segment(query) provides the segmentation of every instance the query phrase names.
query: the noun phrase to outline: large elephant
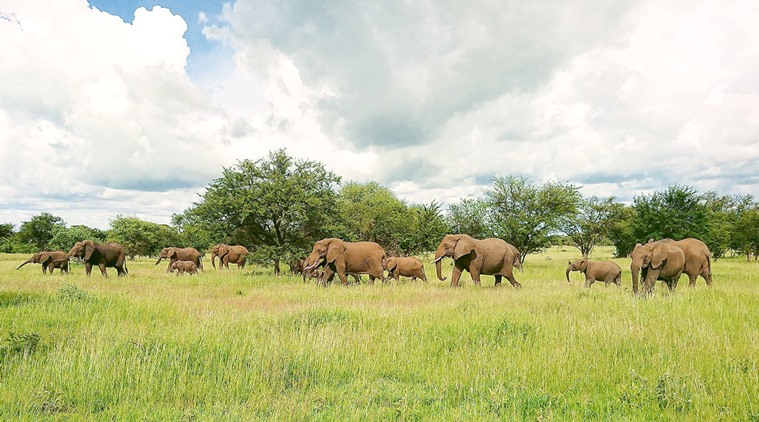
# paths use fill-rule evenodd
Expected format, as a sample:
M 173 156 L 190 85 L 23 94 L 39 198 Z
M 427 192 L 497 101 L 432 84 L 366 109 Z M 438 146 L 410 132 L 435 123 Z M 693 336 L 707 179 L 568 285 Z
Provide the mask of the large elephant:
M 244 268 L 249 251 L 244 246 L 238 245 L 234 245 L 230 246 L 225 244 L 217 244 L 211 248 L 211 257 L 212 267 L 215 268 L 215 261 L 216 257 L 219 257 L 220 263 L 220 268 L 224 267 L 229 268 L 229 262 L 236 263 L 239 269 Z
M 119 277 L 128 275 L 128 270 L 126 266 L 126 260 L 123 248 L 119 243 L 95 243 L 91 240 L 85 240 L 76 243 L 63 259 L 67 259 L 76 256 L 84 260 L 86 273 L 87 277 L 91 275 L 92 268 L 93 264 L 98 266 L 103 276 L 107 276 L 106 267 L 115 267 Z
M 385 266 L 388 272 L 388 278 L 394 278 L 397 282 L 400 276 L 409 277 L 414 281 L 419 278 L 426 282 L 427 280 L 422 261 L 415 257 L 388 257 L 385 262 Z
M 652 293 L 656 280 L 663 280 L 667 285 L 670 291 L 674 290 L 685 267 L 685 255 L 681 248 L 677 246 L 672 242 L 665 242 L 659 241 L 650 244 L 650 256 L 646 270 L 646 275 L 643 284 L 643 289 L 644 293 Z
M 322 283 L 325 287 L 327 282 L 335 272 L 340 278 L 342 284 L 347 285 L 347 274 L 352 273 L 369 275 L 369 283 L 372 284 L 377 277 L 384 282 L 384 264 L 386 257 L 384 249 L 375 242 L 348 242 L 335 238 L 327 238 L 315 242 L 313 249 L 307 260 L 307 265 L 304 269 L 309 271 L 320 266 L 325 267 Z
M 645 280 L 647 270 L 653 249 L 658 243 L 669 243 L 676 246 L 682 250 L 685 258 L 685 262 L 683 272 L 687 274 L 689 278 L 689 286 L 692 287 L 696 285 L 696 280 L 699 275 L 704 278 L 708 285 L 712 285 L 711 260 L 711 253 L 706 245 L 700 240 L 693 238 L 687 238 L 679 241 L 675 241 L 667 238 L 656 242 L 652 240 L 645 244 L 638 243 L 630 254 L 631 262 L 631 271 L 633 291 L 637 293 L 639 281 Z
M 567 282 L 570 282 L 569 273 L 572 271 L 578 271 L 584 273 L 585 277 L 585 287 L 590 288 L 595 281 L 603 281 L 608 288 L 609 283 L 614 283 L 618 286 L 621 286 L 621 269 L 619 265 L 611 261 L 591 261 L 587 258 L 583 258 L 573 262 L 569 260 L 566 272 L 566 276 Z
M 479 240 L 464 234 L 449 234 L 444 237 L 437 249 L 433 263 L 436 263 L 436 271 L 438 279 L 442 281 L 446 279 L 441 272 L 441 260 L 445 257 L 453 257 L 454 265 L 451 281 L 451 287 L 458 287 L 462 271 L 468 271 L 476 285 L 480 285 L 480 275 L 495 275 L 495 285 L 499 286 L 503 276 L 516 288 L 520 288 L 521 284 L 514 278 L 513 269 L 516 257 L 512 248 L 507 242 L 497 238 L 490 238 Z
M 202 254 L 197 249 L 190 247 L 184 248 L 168 247 L 162 249 L 155 265 L 157 265 L 164 259 L 168 259 L 169 261 L 166 272 L 171 272 L 172 264 L 178 261 L 189 261 L 194 263 L 198 269 L 203 270 L 202 261 Z
M 684 273 L 688 275 L 689 279 L 689 286 L 694 288 L 698 276 L 701 276 L 709 286 L 712 284 L 711 259 L 711 253 L 706 244 L 699 239 L 691 238 L 687 238 L 677 241 L 670 239 L 663 239 L 662 242 L 670 242 L 679 247 L 683 252 L 685 256 L 685 260 Z
M 16 268 L 18 269 L 29 263 L 41 264 L 43 274 L 46 274 L 48 269 L 51 275 L 55 269 L 60 269 L 61 273 L 69 271 L 69 260 L 66 256 L 66 251 L 43 251 L 33 254 L 34 255 Z

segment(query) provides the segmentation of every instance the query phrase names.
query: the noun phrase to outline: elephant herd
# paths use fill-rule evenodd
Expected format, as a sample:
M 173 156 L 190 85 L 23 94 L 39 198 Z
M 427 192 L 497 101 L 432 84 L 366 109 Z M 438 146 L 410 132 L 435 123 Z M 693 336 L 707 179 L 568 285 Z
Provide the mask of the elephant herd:
M 676 287 L 681 276 L 684 272 L 689 278 L 689 283 L 691 287 L 695 286 L 697 277 L 701 276 L 710 287 L 712 283 L 711 260 L 711 253 L 706 245 L 700 240 L 693 238 L 687 238 L 682 240 L 664 239 L 657 241 L 650 240 L 645 244 L 638 243 L 630 254 L 631 262 L 630 266 L 633 292 L 638 294 L 640 282 L 645 294 L 651 293 L 657 280 L 663 281 L 671 291 Z M 621 268 L 616 263 L 609 261 L 594 262 L 584 258 L 570 263 L 566 270 L 566 278 L 569 283 L 569 272 L 574 271 L 584 272 L 585 276 L 585 286 L 589 287 L 596 281 L 603 281 L 607 286 L 611 283 L 621 286 Z
M 337 275 L 343 285 L 347 285 L 347 276 L 353 276 L 358 281 L 361 274 L 368 274 L 370 285 L 377 279 L 386 282 L 385 270 L 389 277 L 397 280 L 402 276 L 427 281 L 422 261 L 414 257 L 389 257 L 378 243 L 370 242 L 349 242 L 336 238 L 326 238 L 316 242 L 310 254 L 299 265 L 304 281 L 308 274 L 317 278 L 324 286 Z M 683 272 L 689 277 L 689 285 L 694 286 L 699 275 L 708 285 L 712 285 L 711 254 L 707 246 L 698 239 L 688 238 L 678 241 L 666 239 L 636 245 L 630 256 L 633 292 L 638 293 L 640 282 L 644 293 L 651 293 L 657 280 L 663 280 L 671 291 L 676 287 Z M 514 277 L 514 268 L 521 268 L 520 252 L 516 247 L 498 238 L 476 239 L 464 234 L 448 234 L 441 240 L 433 261 L 438 279 L 442 281 L 448 278 L 442 275 L 441 262 L 444 257 L 454 259 L 450 285 L 457 288 L 463 271 L 469 272 L 474 283 L 480 285 L 482 275 L 492 275 L 495 279 L 495 285 L 499 287 L 504 277 L 515 289 L 522 286 Z M 30 263 L 40 263 L 44 274 L 58 268 L 62 272 L 69 272 L 69 258 L 76 257 L 84 262 L 86 275 L 90 275 L 93 266 L 97 266 L 105 277 L 107 267 L 116 268 L 119 277 L 128 274 L 124 250 L 118 243 L 95 243 L 88 239 L 75 244 L 68 253 L 61 251 L 36 253 L 16 269 Z M 612 261 L 591 261 L 586 257 L 567 264 L 566 277 L 568 283 L 570 271 L 579 271 L 585 274 L 585 286 L 589 287 L 596 281 L 621 285 L 621 267 Z M 166 272 L 194 274 L 203 270 L 202 254 L 194 248 L 162 248 L 155 266 L 165 259 L 169 262 Z M 230 262 L 242 269 L 250 252 L 243 246 L 219 244 L 211 249 L 211 264 L 216 269 L 215 260 L 219 258 L 219 268 L 229 268 Z
M 85 266 L 86 275 L 90 277 L 93 266 L 98 266 L 103 276 L 107 276 L 106 267 L 116 268 L 118 276 L 128 275 L 128 270 L 126 266 L 126 255 L 122 246 L 117 243 L 95 243 L 91 240 L 84 240 L 75 244 L 68 253 L 64 251 L 45 251 L 37 253 L 19 266 L 17 270 L 29 263 L 41 263 L 43 274 L 48 271 L 52 274 L 55 269 L 59 269 L 61 273 L 69 271 L 69 260 L 73 257 L 81 259 Z M 195 274 L 199 270 L 203 271 L 202 254 L 195 248 L 184 248 L 169 247 L 163 248 L 155 265 L 165 259 L 169 261 L 167 272 L 177 271 L 177 275 L 186 273 Z M 211 249 L 211 259 L 212 265 L 215 269 L 215 259 L 219 258 L 220 268 L 224 267 L 229 268 L 229 262 L 237 264 L 239 268 L 243 268 L 249 251 L 245 247 L 237 245 L 231 246 L 224 244 L 218 244 Z

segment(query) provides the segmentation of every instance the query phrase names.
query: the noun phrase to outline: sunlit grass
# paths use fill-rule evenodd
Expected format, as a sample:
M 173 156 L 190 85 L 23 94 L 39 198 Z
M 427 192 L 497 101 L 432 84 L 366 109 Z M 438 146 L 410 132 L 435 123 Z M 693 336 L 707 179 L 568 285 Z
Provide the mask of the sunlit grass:
M 353 420 L 402 419 L 504 420 L 515 419 L 676 420 L 759 419 L 759 314 L 759 265 L 737 259 L 714 262 L 714 287 L 708 289 L 700 278 L 695 290 L 682 283 L 673 295 L 659 285 L 654 296 L 643 300 L 630 294 L 629 260 L 615 260 L 623 267 L 622 289 L 597 283 L 589 290 L 582 287 L 582 275 L 572 272 L 570 284 L 564 278 L 567 261 L 580 255 L 570 247 L 528 257 L 524 271 L 515 273 L 524 288 L 493 288 L 493 277 L 483 275 L 483 287 L 477 289 L 466 275 L 463 288 L 453 289 L 435 278 L 433 265 L 426 264 L 429 281 L 321 288 L 291 276 L 274 278 L 268 268 L 207 272 L 178 278 L 150 260 L 129 261 L 129 278 L 83 276 L 83 268 L 74 264 L 71 275 L 42 276 L 39 265 L 14 268 L 28 256 L 0 254 L 0 419 L 35 419 L 78 416 L 101 419 L 218 419 Z M 603 247 L 590 259 L 609 259 L 612 250 Z M 443 271 L 450 276 L 449 259 Z

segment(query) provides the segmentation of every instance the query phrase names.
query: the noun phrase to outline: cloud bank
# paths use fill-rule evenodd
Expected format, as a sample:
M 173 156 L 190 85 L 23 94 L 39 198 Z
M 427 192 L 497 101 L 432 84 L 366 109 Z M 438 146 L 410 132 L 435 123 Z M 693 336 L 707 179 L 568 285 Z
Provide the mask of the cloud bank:
M 465 195 L 478 194 L 494 175 L 521 174 L 538 181 L 557 180 L 582 184 L 585 195 L 616 196 L 624 200 L 678 183 L 721 192 L 759 194 L 759 89 L 751 77 L 759 73 L 759 4 L 733 0 L 616 2 L 610 6 L 588 1 L 439 3 L 433 2 L 328 5 L 305 1 L 238 0 L 208 21 L 203 34 L 229 54 L 191 80 L 185 69 L 192 47 L 185 41 L 186 19 L 160 7 L 136 10 L 132 24 L 75 0 L 68 0 L 41 8 L 20 1 L 0 6 L 0 54 L 9 60 L 0 61 L 0 164 L 6 169 L 0 182 L 0 219 L 15 222 L 44 210 L 57 212 L 70 222 L 102 226 L 119 211 L 161 222 L 188 206 L 205 184 L 238 158 L 261 158 L 271 149 L 286 147 L 291 154 L 321 161 L 348 180 L 378 180 L 408 200 L 454 202 Z M 94 222 L 79 220 L 81 214 L 93 215 Z

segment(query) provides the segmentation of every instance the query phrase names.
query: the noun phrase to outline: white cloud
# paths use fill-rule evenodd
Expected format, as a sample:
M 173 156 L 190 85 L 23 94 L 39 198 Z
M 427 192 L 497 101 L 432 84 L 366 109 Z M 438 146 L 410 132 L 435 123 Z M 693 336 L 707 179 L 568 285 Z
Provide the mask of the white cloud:
M 584 0 L 453 4 L 393 1 L 375 5 L 352 3 L 339 6 L 303 1 L 239 0 L 224 7 L 221 17 L 190 16 L 206 25 L 202 33 L 220 49 L 192 81 L 185 71 L 190 50 L 184 37 L 186 22 L 165 8 L 137 9 L 133 24 L 91 8 L 82 0 L 67 0 L 40 7 L 25 1 L 3 2 L 0 13 L 0 163 L 7 171 L 0 175 L 0 218 L 16 222 L 45 210 L 55 211 L 72 223 L 89 223 L 79 214 L 90 214 L 103 223 L 118 213 L 133 213 L 161 223 L 190 204 L 196 191 L 238 158 L 259 159 L 275 148 L 286 147 L 294 156 L 318 160 L 348 180 L 379 180 L 408 200 L 454 202 L 463 196 L 479 194 L 492 176 L 512 174 L 584 184 L 584 194 L 625 198 L 678 183 L 726 193 L 759 193 L 759 89 L 754 80 L 759 71 L 759 5 L 749 0 L 731 0 L 615 2 L 606 6 Z

